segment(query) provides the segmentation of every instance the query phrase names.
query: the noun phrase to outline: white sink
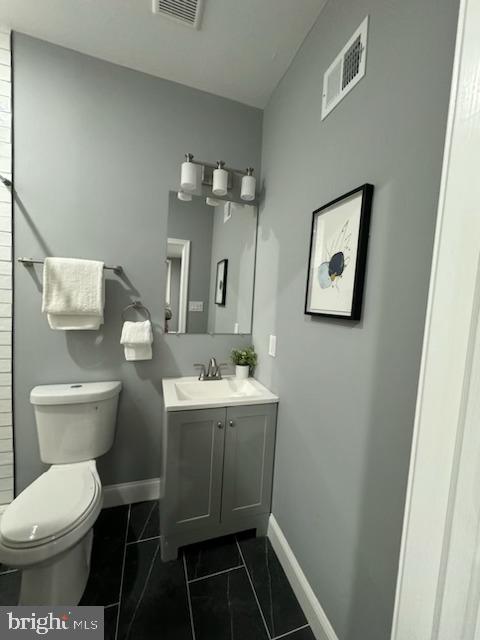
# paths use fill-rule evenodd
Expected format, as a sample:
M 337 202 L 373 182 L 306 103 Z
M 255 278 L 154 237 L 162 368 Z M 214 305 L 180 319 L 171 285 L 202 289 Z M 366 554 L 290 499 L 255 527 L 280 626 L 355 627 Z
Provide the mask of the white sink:
M 169 378 L 163 380 L 163 387 L 165 407 L 167 411 L 173 411 L 185 409 L 231 406 L 245 404 L 264 404 L 278 401 L 278 397 L 252 377 L 245 380 L 238 380 L 234 377 L 226 376 L 222 380 L 202 381 L 195 377 Z

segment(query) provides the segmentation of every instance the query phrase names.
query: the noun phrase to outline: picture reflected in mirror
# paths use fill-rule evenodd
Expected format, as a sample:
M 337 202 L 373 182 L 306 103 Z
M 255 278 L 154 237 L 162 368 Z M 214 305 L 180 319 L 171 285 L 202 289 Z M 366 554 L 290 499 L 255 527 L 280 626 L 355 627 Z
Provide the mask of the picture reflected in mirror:
M 168 232 L 166 262 L 165 317 L 165 332 L 179 334 L 247 334 L 251 332 L 257 231 L 257 211 L 255 206 L 223 201 L 215 206 L 208 205 L 203 197 L 194 197 L 188 202 L 178 200 L 176 192 L 169 192 Z
M 225 306 L 226 302 L 227 282 L 228 259 L 224 259 L 217 262 L 216 281 L 216 286 L 215 303 L 220 306 Z

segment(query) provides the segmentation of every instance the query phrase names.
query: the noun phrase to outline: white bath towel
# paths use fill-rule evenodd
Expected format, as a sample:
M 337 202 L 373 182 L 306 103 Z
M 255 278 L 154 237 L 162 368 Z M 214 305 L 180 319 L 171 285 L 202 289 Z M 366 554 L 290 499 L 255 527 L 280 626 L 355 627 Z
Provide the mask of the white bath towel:
M 99 330 L 100 326 L 103 324 L 104 320 L 103 316 L 66 316 L 47 314 L 47 318 L 50 328 L 54 330 Z
M 44 266 L 42 312 L 46 313 L 50 327 L 59 330 L 97 330 L 103 322 L 104 300 L 104 291 L 103 262 L 65 258 L 46 258 Z
M 133 361 L 148 360 L 152 359 L 152 349 L 151 345 L 153 341 L 153 333 L 150 320 L 139 322 L 126 321 L 123 325 L 120 342 L 124 347 L 124 353 L 127 361 Z

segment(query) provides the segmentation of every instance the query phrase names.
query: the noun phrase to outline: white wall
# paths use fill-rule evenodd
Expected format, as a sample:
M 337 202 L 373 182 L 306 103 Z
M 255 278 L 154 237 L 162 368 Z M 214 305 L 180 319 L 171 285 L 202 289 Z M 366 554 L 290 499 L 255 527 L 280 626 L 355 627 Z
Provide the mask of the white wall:
M 14 479 L 13 458 L 13 450 L 12 381 L 12 202 L 11 189 L 0 183 L 0 505 L 9 503 L 13 498 Z M 11 180 L 12 174 L 11 96 L 12 92 L 11 73 L 11 38 L 9 29 L 0 27 L 0 174 Z

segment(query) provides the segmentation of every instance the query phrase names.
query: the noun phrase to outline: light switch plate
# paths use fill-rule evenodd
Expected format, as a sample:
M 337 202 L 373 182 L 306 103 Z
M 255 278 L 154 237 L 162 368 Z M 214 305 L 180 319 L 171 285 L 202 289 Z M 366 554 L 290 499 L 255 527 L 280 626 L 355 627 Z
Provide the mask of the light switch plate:
M 274 335 L 270 335 L 269 342 L 269 347 L 268 352 L 271 357 L 276 357 L 277 339 L 278 338 Z
M 203 312 L 204 308 L 204 304 L 203 301 L 189 301 L 189 303 L 188 307 L 190 312 Z

